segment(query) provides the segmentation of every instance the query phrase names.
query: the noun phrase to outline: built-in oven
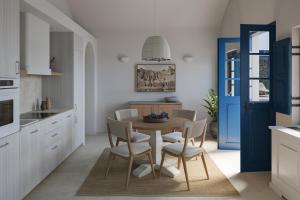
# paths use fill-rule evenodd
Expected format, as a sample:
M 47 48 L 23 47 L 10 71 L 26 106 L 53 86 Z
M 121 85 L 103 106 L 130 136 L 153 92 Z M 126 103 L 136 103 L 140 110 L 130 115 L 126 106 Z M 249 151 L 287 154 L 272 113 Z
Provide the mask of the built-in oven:
M 20 84 L 19 79 L 6 79 L 0 78 L 0 138 L 2 138 L 18 131 L 19 131 L 20 123 L 19 98 L 19 86 Z

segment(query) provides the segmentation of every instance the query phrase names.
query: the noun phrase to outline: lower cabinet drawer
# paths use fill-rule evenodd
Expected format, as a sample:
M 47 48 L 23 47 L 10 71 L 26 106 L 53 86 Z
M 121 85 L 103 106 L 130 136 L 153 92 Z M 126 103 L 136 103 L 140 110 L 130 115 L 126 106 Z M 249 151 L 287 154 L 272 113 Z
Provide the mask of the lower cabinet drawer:
M 43 173 L 43 177 L 45 177 L 49 175 L 57 166 L 60 163 L 61 145 L 59 141 L 55 143 L 54 143 L 44 150 L 43 156 L 42 169 Z
M 62 128 L 59 128 L 55 129 L 47 133 L 45 133 L 43 140 L 43 146 L 47 148 L 48 147 L 56 142 L 60 140 L 62 132 Z

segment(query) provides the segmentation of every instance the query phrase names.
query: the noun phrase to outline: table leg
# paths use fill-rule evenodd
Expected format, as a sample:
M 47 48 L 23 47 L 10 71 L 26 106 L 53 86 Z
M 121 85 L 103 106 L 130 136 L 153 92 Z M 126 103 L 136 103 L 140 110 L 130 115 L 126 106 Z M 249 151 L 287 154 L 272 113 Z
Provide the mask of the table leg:
M 152 148 L 152 154 L 153 158 L 154 166 L 156 170 L 159 170 L 160 166 L 161 158 L 161 150 L 163 146 L 163 142 L 160 129 L 154 132 L 156 133 L 151 133 L 151 137 L 149 142 Z M 171 162 L 173 161 L 166 160 L 162 169 L 162 173 L 172 178 L 180 174 L 180 171 L 173 165 L 177 162 Z M 142 177 L 147 175 L 151 173 L 151 168 L 150 164 L 143 164 L 141 165 L 133 171 L 133 175 L 135 175 L 137 177 Z
M 153 160 L 154 164 L 158 164 L 159 165 L 161 161 L 161 152 L 163 144 L 162 135 L 161 137 L 161 132 L 162 131 L 159 130 L 155 131 L 155 133 L 152 133 L 150 139 L 150 141 L 149 142 L 152 148 L 152 150 Z

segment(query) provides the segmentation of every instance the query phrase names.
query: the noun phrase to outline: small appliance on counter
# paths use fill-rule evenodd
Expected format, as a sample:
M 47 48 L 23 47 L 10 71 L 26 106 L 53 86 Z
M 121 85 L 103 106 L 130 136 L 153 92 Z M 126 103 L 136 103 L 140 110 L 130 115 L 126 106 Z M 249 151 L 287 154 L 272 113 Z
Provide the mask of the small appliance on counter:
M 46 97 L 46 100 L 41 102 L 41 109 L 42 111 L 47 110 L 51 110 L 52 108 L 52 100 L 48 97 Z

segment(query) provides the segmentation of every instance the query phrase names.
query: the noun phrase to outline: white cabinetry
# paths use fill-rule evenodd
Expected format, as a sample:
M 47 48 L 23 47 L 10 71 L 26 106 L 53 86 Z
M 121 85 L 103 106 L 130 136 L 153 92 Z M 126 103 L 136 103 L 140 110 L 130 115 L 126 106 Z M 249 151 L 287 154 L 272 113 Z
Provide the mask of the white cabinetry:
M 19 160 L 19 133 L 15 133 L 15 134 L 9 136 L 1 139 L 0 142 L 0 200 L 16 200 L 20 199 L 19 192 L 19 165 L 20 167 Z
M 74 34 L 74 105 L 75 109 L 74 114 L 75 127 L 74 132 L 73 150 L 77 148 L 79 146 L 84 143 L 85 129 L 85 112 L 84 108 L 85 102 L 85 83 L 84 76 L 85 78 L 84 61 L 83 57 L 84 55 L 84 43 L 82 38 L 76 34 Z
M 20 175 L 21 179 L 20 183 L 21 191 L 21 198 L 23 198 L 46 177 L 65 159 L 72 153 L 72 140 L 74 132 L 73 114 L 73 110 L 71 110 L 54 116 L 23 128 L 20 134 Z M 3 190 L 2 177 L 4 173 L 1 166 L 3 157 L 0 148 L 0 172 L 1 176 L 0 185 L 0 198 Z M 0 146 L 2 143 L 6 144 L 6 141 L 0 141 Z M 5 198 L 2 200 L 10 200 Z
M 19 24 L 20 0 L 0 0 L 0 58 L 0 77 L 11 78 L 18 78 L 19 76 L 19 37 Z
M 63 122 L 63 134 L 62 143 L 63 151 L 62 149 L 64 159 L 70 155 L 72 151 L 73 131 L 74 133 L 73 124 L 73 112 L 68 112 L 64 115 Z
M 300 132 L 288 128 L 280 127 L 273 127 L 272 130 L 272 180 L 270 185 L 274 190 L 277 193 L 281 196 L 283 196 L 287 199 L 292 200 L 299 200 L 300 194 Z
M 21 63 L 22 67 L 26 69 L 27 74 L 42 75 L 51 75 L 50 64 L 50 25 L 37 17 L 29 13 L 22 13 L 21 22 L 22 35 L 21 36 Z
M 41 139 L 43 132 L 42 128 L 43 124 L 41 123 L 26 127 L 20 133 L 20 162 L 21 184 L 21 196 L 22 198 L 26 196 L 40 181 L 42 177 L 41 166 L 41 157 L 42 159 L 41 152 L 42 148 L 41 143 Z

